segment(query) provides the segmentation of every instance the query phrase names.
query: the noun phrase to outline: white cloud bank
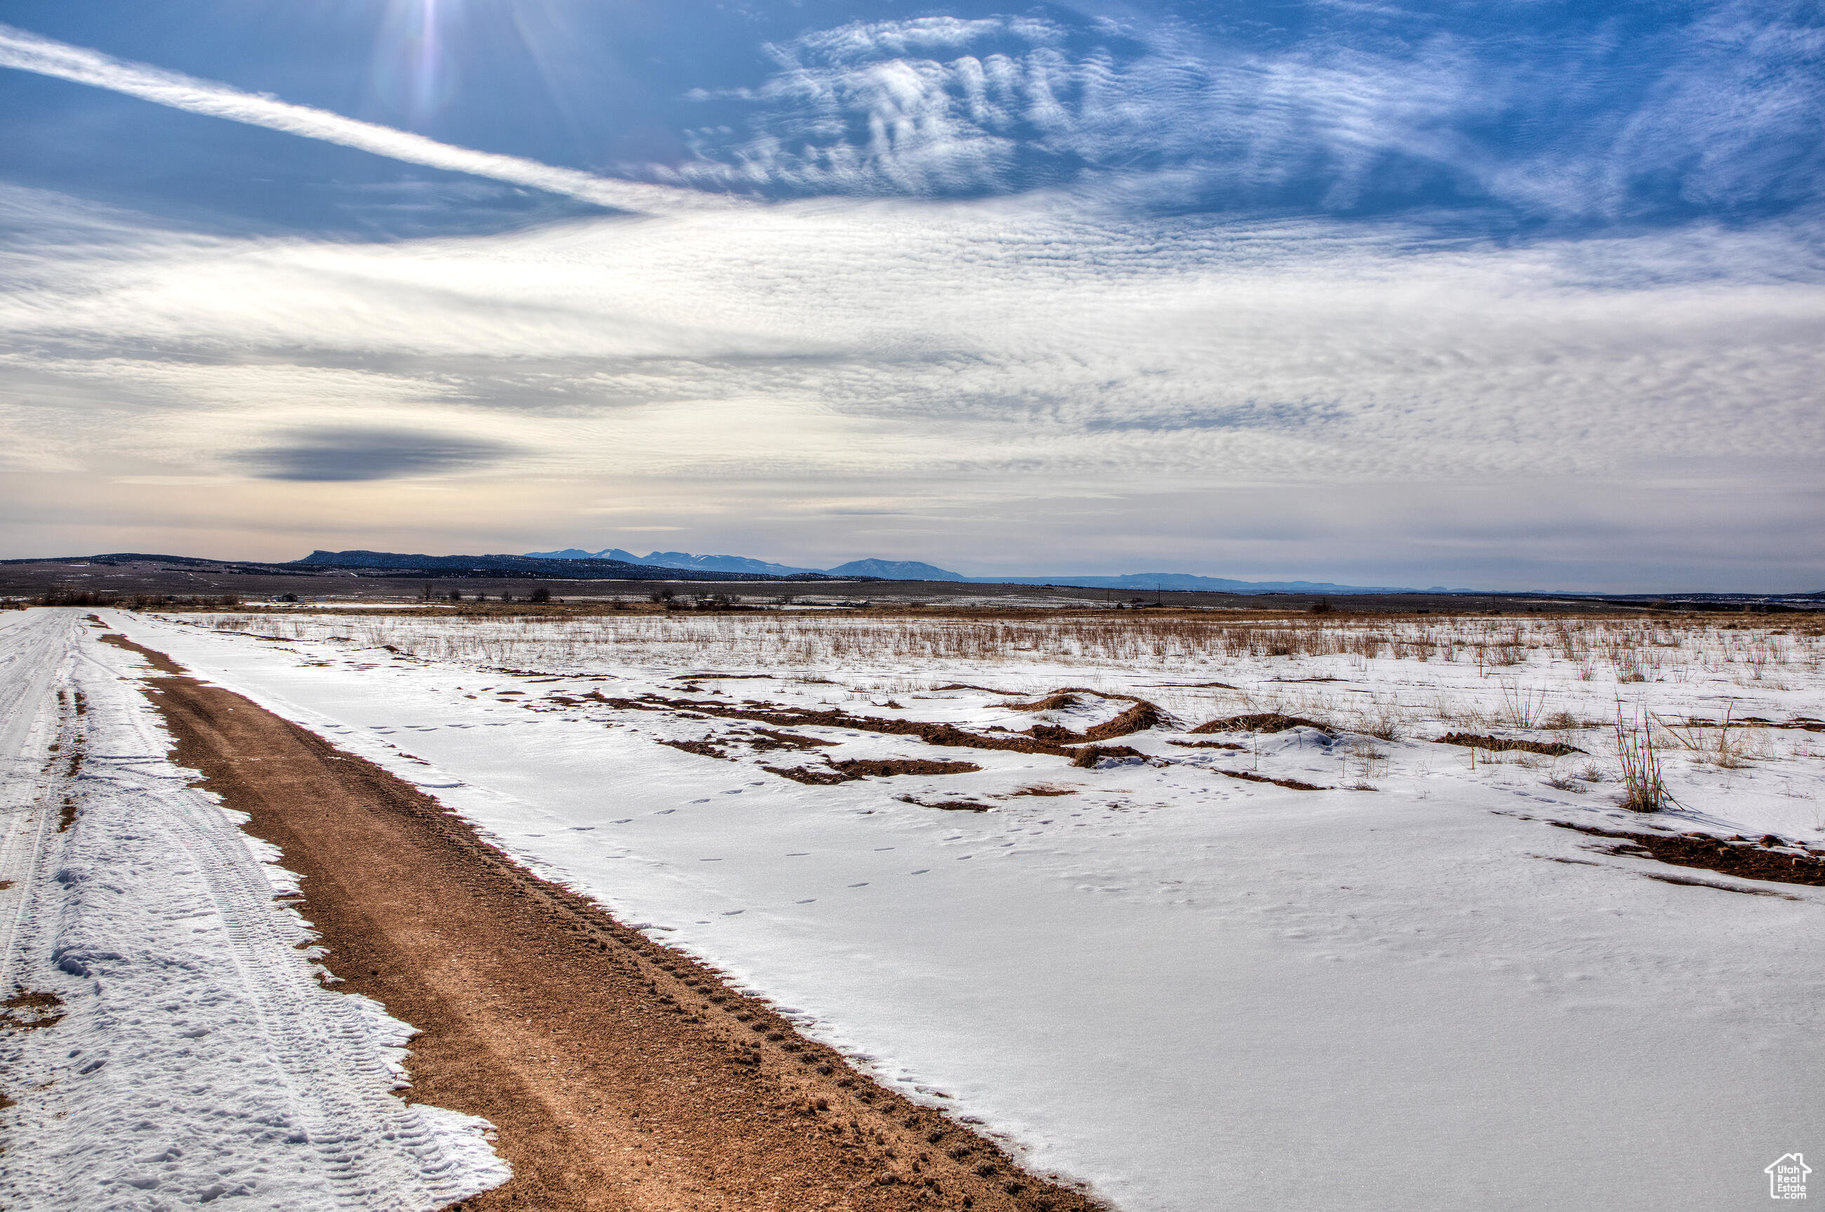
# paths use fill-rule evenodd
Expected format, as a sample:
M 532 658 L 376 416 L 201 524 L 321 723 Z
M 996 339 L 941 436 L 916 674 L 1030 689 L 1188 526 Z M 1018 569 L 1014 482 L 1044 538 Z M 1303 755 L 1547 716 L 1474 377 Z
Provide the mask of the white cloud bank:
M 522 550 L 613 536 L 617 526 L 686 525 L 680 548 L 740 549 L 799 562 L 875 553 L 1011 571 L 1172 566 L 1240 576 L 1282 573 L 1481 584 L 1825 584 L 1816 538 L 1825 516 L 1816 384 L 1825 380 L 1825 288 L 1788 277 L 1812 264 L 1806 232 L 1700 232 L 1534 248 L 1413 251 L 1403 230 L 1123 220 L 1055 198 L 946 204 L 812 202 L 642 221 L 582 220 L 510 234 L 373 245 L 211 238 L 106 228 L 92 212 L 60 240 L 53 199 L 12 194 L 34 235 L 0 259 L 0 432 L 12 454 L 9 548 L 82 548 L 46 539 L 48 518 L 95 533 L 124 500 L 174 547 L 180 519 L 237 517 L 211 550 L 278 555 L 306 541 Z M 357 485 L 262 479 L 259 465 L 319 465 L 328 434 L 378 427 L 479 443 L 460 468 Z M 102 475 L 140 482 L 56 511 L 34 504 Z M 284 443 L 302 433 L 316 444 L 288 464 Z M 148 499 L 144 477 L 178 477 Z

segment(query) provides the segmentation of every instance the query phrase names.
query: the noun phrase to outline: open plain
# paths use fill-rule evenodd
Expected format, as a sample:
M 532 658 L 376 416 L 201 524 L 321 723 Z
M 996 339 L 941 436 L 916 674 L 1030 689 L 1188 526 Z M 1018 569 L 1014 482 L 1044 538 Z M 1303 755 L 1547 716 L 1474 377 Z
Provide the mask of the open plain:
M 13 647 L 63 629 L 69 668 L 104 666 L 111 696 L 148 686 L 135 740 L 108 743 L 109 759 L 201 771 L 200 796 L 242 811 L 307 919 L 325 972 L 424 1033 L 402 1072 L 468 1173 L 468 1189 L 552 1207 L 1071 1207 L 1193 1212 L 1215 1206 L 1738 1206 L 1757 1196 L 1761 1169 L 1817 1123 L 1820 981 L 1810 960 L 1825 930 L 1825 631 L 1812 616 L 1358 616 L 1107 610 L 868 614 L 838 610 L 462 613 L 420 606 L 388 611 L 32 611 L 6 616 Z M 97 1031 L 95 979 L 44 963 L 18 986 L 57 997 L 64 1018 L 18 1036 L 13 1066 L 54 1065 L 55 1081 L 7 1087 L 17 1117 L 53 1116 L 94 1077 L 46 1060 L 72 1030 Z M 67 845 L 105 818 L 89 773 L 73 783 Z M 99 684 L 61 672 L 42 686 L 100 701 Z M 17 1172 L 50 1162 L 42 1143 L 14 1151 Z M 1618 1171 L 1619 1151 L 1653 1163 Z

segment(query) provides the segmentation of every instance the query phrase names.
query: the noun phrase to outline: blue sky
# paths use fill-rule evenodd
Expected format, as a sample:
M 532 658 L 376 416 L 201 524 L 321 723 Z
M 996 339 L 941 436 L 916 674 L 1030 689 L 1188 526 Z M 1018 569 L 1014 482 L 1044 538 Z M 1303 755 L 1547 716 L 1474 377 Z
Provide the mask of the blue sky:
M 1616 589 L 1825 587 L 1824 358 L 1825 16 L 1808 3 L 1095 5 L 725 4 L 478 0 L 53 4 L 0 2 L 0 503 L 0 542 L 11 556 L 120 549 L 279 557 L 317 546 L 509 551 L 570 545 L 737 551 L 804 565 L 875 555 L 1012 573 L 1172 570 L 1247 577 Z

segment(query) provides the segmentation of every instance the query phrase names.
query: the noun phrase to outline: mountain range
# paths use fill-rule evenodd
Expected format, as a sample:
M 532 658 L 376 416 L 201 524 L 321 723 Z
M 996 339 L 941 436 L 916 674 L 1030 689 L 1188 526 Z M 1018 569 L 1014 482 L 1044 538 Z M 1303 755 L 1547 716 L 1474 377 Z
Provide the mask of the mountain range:
M 526 553 L 529 559 L 594 559 L 701 572 L 712 572 L 767 576 L 824 575 L 840 577 L 866 577 L 897 580 L 944 581 L 968 581 L 972 578 L 922 562 L 860 559 L 826 569 L 785 565 L 736 555 L 698 555 L 681 552 L 652 552 L 643 558 L 621 548 L 608 548 L 592 553 L 575 547 L 559 551 Z
M 1283 593 L 1328 594 L 1417 592 L 1413 587 L 1357 586 L 1325 582 L 1297 581 L 1256 582 L 1177 573 L 1137 573 L 1112 576 L 1065 574 L 1042 576 L 969 576 L 918 561 L 890 561 L 873 558 L 861 559 L 823 569 L 785 565 L 737 555 L 698 555 L 690 553 L 654 551 L 642 557 L 624 549 L 608 548 L 593 552 L 573 547 L 555 551 L 526 553 L 526 558 L 545 560 L 607 560 L 621 563 L 711 573 L 769 576 L 814 575 L 990 584 L 1017 584 L 1099 588 L 1137 592 L 1175 590 L 1246 593 Z M 1452 592 L 1436 585 L 1422 592 Z

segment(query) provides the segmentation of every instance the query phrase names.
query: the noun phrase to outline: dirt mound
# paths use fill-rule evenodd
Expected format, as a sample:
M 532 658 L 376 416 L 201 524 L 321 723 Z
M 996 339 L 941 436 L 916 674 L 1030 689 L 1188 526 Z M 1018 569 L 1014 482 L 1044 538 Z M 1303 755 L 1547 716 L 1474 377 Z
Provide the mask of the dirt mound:
M 1492 751 L 1520 751 L 1550 756 L 1563 756 L 1586 752 L 1578 747 L 1556 742 L 1542 742 L 1454 732 L 1437 739 L 1436 743 L 1456 745 Z
M 1679 835 L 1610 830 L 1563 821 L 1550 821 L 1556 826 L 1594 836 L 1618 840 L 1614 845 L 1603 847 L 1603 851 L 1612 855 L 1652 858 L 1664 863 L 1707 870 L 1748 879 L 1814 886 L 1825 886 L 1825 858 L 1811 852 L 1794 853 L 1799 849 L 1770 834 L 1755 842 L 1744 838 L 1727 839 L 1699 832 Z
M 1334 735 L 1334 730 L 1330 726 L 1310 719 L 1272 712 L 1239 715 L 1211 721 L 1188 730 L 1192 734 L 1203 734 L 1237 732 L 1252 732 L 1275 733 L 1303 726 L 1328 735 Z
M 1115 758 L 1120 759 L 1145 757 L 1140 751 L 1128 746 L 1104 746 L 1092 744 L 1070 751 L 1073 767 L 1087 769 L 1093 768 L 1104 758 Z
M 1084 700 L 1080 692 L 1072 690 L 1060 690 L 1032 702 L 1004 704 L 1009 709 L 1028 712 L 1063 710 L 1081 705 Z
M 1039 740 L 1059 744 L 1076 744 L 1108 740 L 1151 729 L 1162 722 L 1162 713 L 1155 705 L 1144 700 L 1135 699 L 1131 706 L 1112 719 L 1078 733 L 1056 725 L 1036 725 L 1025 733 Z
M 782 727 L 825 727 L 913 737 L 937 747 L 961 747 L 1053 755 L 1076 759 L 1078 751 L 1065 744 L 1025 734 L 987 735 L 973 732 L 948 724 L 856 715 L 839 709 L 814 709 L 749 703 L 734 705 L 645 694 L 635 698 L 610 697 L 593 690 L 587 697 L 615 709 L 674 713 L 686 718 L 718 717 L 764 723 Z M 1092 729 L 1082 735 L 1071 734 L 1076 744 L 1117 734 Z M 1131 713 L 1127 712 L 1103 727 L 1125 726 L 1120 722 Z
M 1096 699 L 1126 701 L 1132 705 L 1112 719 L 1078 733 L 1059 725 L 1041 724 L 1025 730 L 1023 734 L 1052 744 L 1077 744 L 1108 740 L 1153 728 L 1162 722 L 1163 714 L 1157 706 L 1137 696 L 1107 693 L 1081 688 L 1064 688 L 1032 702 L 1007 704 L 1010 709 L 1029 712 L 1066 710 Z

